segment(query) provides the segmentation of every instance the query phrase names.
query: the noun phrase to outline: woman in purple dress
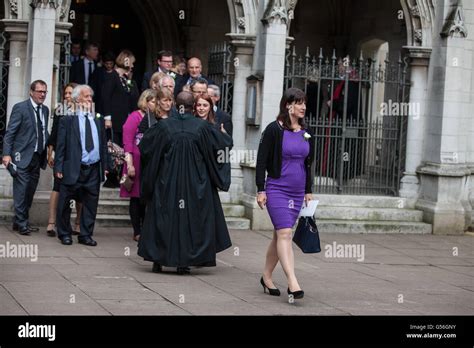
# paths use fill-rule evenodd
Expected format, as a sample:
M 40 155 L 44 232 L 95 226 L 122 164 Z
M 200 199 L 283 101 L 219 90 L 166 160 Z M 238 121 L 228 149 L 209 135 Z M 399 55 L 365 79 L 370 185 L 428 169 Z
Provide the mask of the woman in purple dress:
M 156 105 L 157 94 L 155 90 L 148 89 L 143 92 L 139 99 L 138 104 L 139 110 L 130 114 L 123 126 L 123 140 L 126 162 L 124 166 L 122 175 L 128 175 L 134 182 L 129 192 L 123 185 L 120 189 L 120 197 L 125 198 L 130 198 L 129 212 L 134 232 L 133 240 L 138 241 L 141 233 L 141 229 L 145 214 L 145 206 L 140 199 L 140 152 L 138 147 L 142 135 L 139 131 L 139 125 L 147 114 L 155 111 Z
M 276 121 L 269 124 L 263 133 L 258 151 L 256 171 L 256 182 L 258 190 L 257 202 L 262 210 L 266 206 L 275 229 L 272 241 L 267 251 L 265 267 L 260 282 L 265 291 L 269 290 L 270 295 L 279 296 L 281 292 L 273 285 L 272 274 L 279 260 L 288 280 L 288 295 L 295 299 L 303 298 L 304 294 L 296 278 L 294 267 L 294 256 L 292 246 L 292 230 L 304 202 L 306 204 L 313 199 L 312 194 L 312 180 L 311 168 L 314 155 L 314 137 L 305 126 L 304 121 L 306 109 L 306 96 L 301 89 L 291 88 L 284 93 L 280 105 L 280 112 Z

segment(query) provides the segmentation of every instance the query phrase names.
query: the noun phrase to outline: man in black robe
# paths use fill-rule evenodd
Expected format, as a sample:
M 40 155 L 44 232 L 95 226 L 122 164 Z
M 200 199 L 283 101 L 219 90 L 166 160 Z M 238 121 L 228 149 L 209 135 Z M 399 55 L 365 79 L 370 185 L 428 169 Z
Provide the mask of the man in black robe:
M 230 186 L 230 163 L 218 163 L 217 159 L 220 152 L 232 147 L 232 139 L 227 134 L 222 133 L 206 121 L 192 115 L 193 97 L 190 92 L 181 92 L 177 98 L 177 108 L 180 112 L 177 116 L 163 120 L 150 128 L 145 134 L 140 144 L 142 171 L 142 196 L 146 201 L 147 209 L 143 228 L 138 248 L 138 254 L 146 260 L 154 263 L 153 272 L 161 272 L 162 266 L 178 268 L 178 274 L 189 273 L 189 266 L 198 266 L 205 267 L 216 266 L 216 254 L 230 247 L 231 242 L 217 189 L 227 191 Z

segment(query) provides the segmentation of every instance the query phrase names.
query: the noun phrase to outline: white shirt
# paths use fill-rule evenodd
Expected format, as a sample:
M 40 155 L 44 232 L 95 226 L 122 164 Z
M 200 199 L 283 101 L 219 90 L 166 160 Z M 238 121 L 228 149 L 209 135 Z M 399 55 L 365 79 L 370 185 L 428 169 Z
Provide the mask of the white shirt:
M 45 123 L 43 111 L 44 105 L 42 105 L 40 109 L 40 118 L 42 123 L 43 141 L 43 148 L 45 148 L 46 137 L 45 132 Z M 35 103 L 31 97 L 30 100 L 34 109 L 34 113 L 35 117 L 34 116 L 36 128 L 35 126 L 37 135 L 37 139 L 39 139 L 39 137 L 37 129 L 38 129 L 37 124 L 37 120 L 36 111 L 38 106 L 39 105 Z M 35 152 L 37 152 L 38 148 L 38 140 L 37 140 L 35 148 Z

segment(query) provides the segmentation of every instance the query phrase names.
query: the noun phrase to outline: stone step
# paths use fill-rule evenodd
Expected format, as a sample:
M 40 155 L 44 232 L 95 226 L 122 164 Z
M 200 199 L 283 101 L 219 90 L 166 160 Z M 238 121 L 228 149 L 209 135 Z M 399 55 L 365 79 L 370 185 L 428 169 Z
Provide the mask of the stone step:
M 407 209 L 379 208 L 346 207 L 332 206 L 333 207 L 325 206 L 318 206 L 316 213 L 316 218 L 322 220 L 341 220 L 364 221 L 393 221 L 416 222 L 423 222 L 423 213 L 422 211 Z
M 99 200 L 98 214 L 109 215 L 129 215 L 129 200 Z M 245 207 L 241 205 L 226 204 L 222 204 L 223 211 L 226 217 L 244 217 L 245 211 Z
M 5 199 L 0 199 L 0 212 L 13 212 L 13 199 L 11 198 L 3 198 Z
M 96 221 L 96 226 L 101 227 L 117 228 L 120 227 L 131 227 L 131 223 L 129 215 L 115 215 L 101 214 L 97 214 Z M 250 220 L 245 218 L 237 217 L 226 217 L 227 227 L 228 225 L 229 230 L 245 230 L 250 229 Z M 71 219 L 75 218 L 75 214 L 72 214 Z
M 251 224 L 249 219 L 240 217 L 226 217 L 226 222 L 229 230 L 249 230 Z
M 245 208 L 243 205 L 231 204 L 224 204 L 223 202 L 222 206 L 224 213 L 225 217 L 234 217 L 239 218 L 237 217 L 243 218 L 245 215 Z
M 314 197 L 319 200 L 319 207 L 327 206 L 330 207 L 350 207 L 373 208 L 381 208 L 404 209 L 407 207 L 407 203 L 406 199 L 398 197 L 372 196 L 362 196 L 340 195 L 334 195 L 314 194 Z
M 432 225 L 420 222 L 402 222 L 380 221 L 353 221 L 331 220 L 317 220 L 316 222 L 320 233 L 335 233 L 358 234 L 432 234 Z
M 5 223 L 11 223 L 14 216 L 14 213 L 12 212 L 4 211 L 0 211 L 0 222 Z

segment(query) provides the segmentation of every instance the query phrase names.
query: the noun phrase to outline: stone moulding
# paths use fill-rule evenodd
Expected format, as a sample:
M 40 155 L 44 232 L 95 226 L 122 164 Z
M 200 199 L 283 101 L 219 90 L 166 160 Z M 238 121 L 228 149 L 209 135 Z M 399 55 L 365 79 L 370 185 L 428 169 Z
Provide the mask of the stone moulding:
M 449 37 L 466 38 L 468 34 L 467 27 L 466 29 L 464 18 L 463 9 L 461 4 L 456 5 L 458 6 L 453 7 L 451 11 L 446 20 L 442 30 L 440 34 L 443 37 Z
M 288 7 L 286 0 L 270 0 L 263 16 L 262 21 L 265 25 L 273 22 L 278 19 L 286 24 L 289 24 Z

